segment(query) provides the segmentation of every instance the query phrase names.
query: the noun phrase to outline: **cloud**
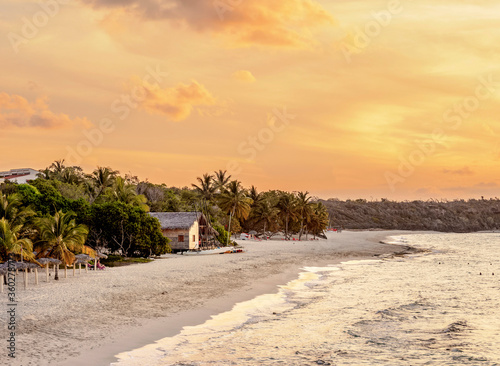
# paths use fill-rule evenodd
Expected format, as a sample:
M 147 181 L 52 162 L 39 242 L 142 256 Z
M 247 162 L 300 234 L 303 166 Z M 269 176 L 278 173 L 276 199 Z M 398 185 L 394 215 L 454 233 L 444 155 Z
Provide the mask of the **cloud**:
M 165 20 L 175 24 L 185 24 L 190 28 L 198 32 L 209 31 L 229 38 L 233 46 L 263 45 L 307 48 L 316 41 L 312 31 L 323 25 L 332 25 L 336 23 L 333 18 L 316 0 L 243 0 L 239 1 L 225 0 L 126 0 L 122 1 L 112 0 L 79 0 L 97 9 L 112 9 L 119 12 L 124 11 L 146 20 Z
M 31 103 L 23 97 L 18 95 L 12 95 L 2 92 L 0 95 L 0 127 L 5 128 L 31 128 L 52 129 L 63 128 L 75 125 L 82 125 L 87 128 L 93 124 L 84 118 L 71 119 L 68 115 L 60 113 L 55 113 L 50 110 L 45 98 L 38 98 L 35 102 Z
M 256 81 L 255 77 L 254 77 L 250 71 L 244 70 L 241 70 L 237 71 L 232 74 L 232 78 L 240 82 L 247 83 L 252 83 Z
M 155 114 L 161 114 L 166 116 L 173 121 L 180 121 L 184 120 L 190 116 L 194 108 L 198 106 L 215 106 L 217 102 L 210 92 L 202 85 L 193 80 L 189 85 L 183 84 L 179 84 L 175 87 L 162 89 L 148 84 L 142 84 L 145 91 L 145 97 L 141 103 L 140 107 L 150 113 Z
M 467 166 L 460 169 L 443 169 L 443 173 L 447 174 L 460 175 L 472 175 L 475 173 Z

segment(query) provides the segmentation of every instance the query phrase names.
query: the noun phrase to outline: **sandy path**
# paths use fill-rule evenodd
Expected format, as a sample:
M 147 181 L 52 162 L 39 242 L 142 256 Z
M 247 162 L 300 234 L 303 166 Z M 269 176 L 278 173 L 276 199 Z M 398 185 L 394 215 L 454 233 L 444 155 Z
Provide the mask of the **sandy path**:
M 83 273 L 73 278 L 70 270 L 67 279 L 45 283 L 45 274 L 40 276 L 41 285 L 24 290 L 20 280 L 17 289 L 18 305 L 16 342 L 17 356 L 14 361 L 8 358 L 4 349 L 0 357 L 0 364 L 29 366 L 62 365 L 109 365 L 114 354 L 152 342 L 169 334 L 175 334 L 183 325 L 200 323 L 211 314 L 230 309 L 234 303 L 252 298 L 258 294 L 276 290 L 276 285 L 285 283 L 296 276 L 301 266 L 333 263 L 353 257 L 368 257 L 378 254 L 400 251 L 401 247 L 378 243 L 387 236 L 408 233 L 399 231 L 369 231 L 357 232 L 345 231 L 340 234 L 329 234 L 329 240 L 295 242 L 273 241 L 240 241 L 247 252 L 238 254 L 187 256 L 170 255 L 150 263 Z M 6 294 L 2 294 L 2 309 L 7 307 Z M 5 329 L 6 315 L 2 312 L 1 320 Z

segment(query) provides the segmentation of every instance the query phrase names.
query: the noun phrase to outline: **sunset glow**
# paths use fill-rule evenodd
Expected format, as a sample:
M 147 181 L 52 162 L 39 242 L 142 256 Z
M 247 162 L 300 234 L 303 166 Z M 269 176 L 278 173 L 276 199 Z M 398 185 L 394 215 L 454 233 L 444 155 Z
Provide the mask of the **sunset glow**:
M 224 168 L 246 186 L 254 185 L 259 189 L 306 190 L 319 197 L 413 199 L 494 197 L 499 196 L 500 126 L 500 3 L 492 0 L 469 1 L 289 0 L 216 1 L 210 0 L 124 0 L 60 0 L 24 1 L 4 0 L 0 6 L 0 171 L 15 168 L 45 168 L 58 158 L 91 172 L 98 165 L 137 175 L 140 179 L 172 186 L 190 186 L 201 174 Z

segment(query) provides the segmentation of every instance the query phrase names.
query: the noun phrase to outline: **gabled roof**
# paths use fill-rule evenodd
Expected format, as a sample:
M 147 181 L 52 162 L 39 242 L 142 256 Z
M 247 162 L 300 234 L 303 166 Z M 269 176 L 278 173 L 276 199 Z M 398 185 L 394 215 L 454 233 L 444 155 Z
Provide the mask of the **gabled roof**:
M 157 218 L 160 222 L 162 229 L 188 229 L 192 226 L 194 222 L 198 220 L 201 214 L 196 212 L 159 212 L 153 213 L 149 212 L 150 216 Z

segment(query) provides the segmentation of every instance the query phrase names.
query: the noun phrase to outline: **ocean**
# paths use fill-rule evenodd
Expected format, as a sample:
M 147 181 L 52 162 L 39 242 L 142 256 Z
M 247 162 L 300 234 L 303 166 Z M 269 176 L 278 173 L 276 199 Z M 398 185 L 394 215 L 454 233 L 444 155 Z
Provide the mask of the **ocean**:
M 119 361 L 111 365 L 121 366 L 286 365 L 500 365 L 500 233 L 473 233 L 469 234 L 412 234 L 387 238 L 389 242 L 405 244 L 430 251 L 408 256 L 344 262 L 337 265 L 304 268 L 298 278 L 277 289 L 276 293 L 261 295 L 249 301 L 238 303 L 230 311 L 216 315 L 203 324 L 185 328 L 176 336 L 165 338 L 153 344 L 118 355 Z

